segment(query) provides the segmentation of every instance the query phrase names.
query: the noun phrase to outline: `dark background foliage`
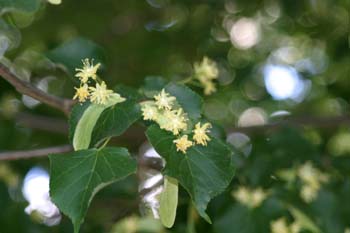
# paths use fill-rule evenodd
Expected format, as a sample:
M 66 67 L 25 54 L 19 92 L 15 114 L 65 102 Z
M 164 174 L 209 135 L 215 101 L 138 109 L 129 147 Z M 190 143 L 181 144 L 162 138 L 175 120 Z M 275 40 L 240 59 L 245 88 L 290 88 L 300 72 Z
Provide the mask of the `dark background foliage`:
M 173 229 L 165 230 L 157 223 L 141 215 L 136 176 L 111 186 L 98 194 L 89 210 L 82 232 L 175 232 L 256 233 L 270 232 L 270 222 L 283 216 L 291 223 L 297 218 L 290 211 L 291 206 L 301 211 L 324 233 L 343 233 L 346 227 L 350 227 L 350 146 L 350 137 L 348 116 L 350 92 L 349 13 L 350 3 L 346 0 L 316 0 L 312 1 L 270 0 L 202 0 L 184 1 L 159 0 L 97 1 L 90 0 L 72 1 L 65 0 L 59 5 L 54 5 L 38 0 L 0 0 L 0 56 L 1 61 L 6 63 L 23 78 L 55 95 L 71 98 L 77 83 L 74 77 L 74 68 L 80 66 L 80 58 L 91 57 L 103 64 L 100 75 L 110 86 L 125 85 L 135 88 L 149 88 L 144 80 L 156 80 L 149 77 L 161 77 L 169 81 L 178 81 L 191 75 L 193 63 L 207 56 L 216 61 L 220 69 L 217 94 L 205 96 L 204 109 L 206 117 L 224 128 L 228 137 L 228 141 L 237 151 L 236 163 L 237 167 L 236 175 L 229 190 L 215 199 L 209 206 L 209 212 L 214 224 L 209 225 L 194 214 L 187 195 L 181 190 L 177 220 Z M 4 79 L 0 79 L 0 151 L 25 150 L 69 143 L 65 115 L 42 104 L 37 105 L 19 93 Z M 0 162 L 0 233 L 39 232 L 70 232 L 72 228 L 68 219 L 63 217 L 61 225 L 50 227 L 40 224 L 37 218 L 23 213 L 27 204 L 21 193 L 22 180 L 31 167 L 38 166 L 49 169 L 48 159 L 44 157 L 35 159 Z M 281 169 L 295 169 L 308 161 L 312 161 L 313 165 L 330 177 L 329 182 L 323 185 L 314 201 L 308 204 L 299 197 L 300 186 L 298 182 L 290 184 L 277 175 Z M 241 185 L 254 188 L 262 187 L 270 193 L 261 206 L 251 209 L 238 202 L 231 193 Z M 143 126 L 135 126 L 132 131 L 112 142 L 118 145 L 126 145 L 135 156 L 139 153 L 140 146 L 146 139 L 141 130 Z M 267 70 L 268 65 L 287 70 L 299 84 L 277 82 L 275 74 L 271 82 L 267 82 Z M 135 231 L 129 224 L 140 227 Z M 202 89 L 192 88 L 200 94 Z M 275 84 L 277 89 L 268 89 Z M 130 90 L 125 87 L 118 87 L 122 90 Z M 45 117 L 40 119 L 38 125 L 37 116 Z

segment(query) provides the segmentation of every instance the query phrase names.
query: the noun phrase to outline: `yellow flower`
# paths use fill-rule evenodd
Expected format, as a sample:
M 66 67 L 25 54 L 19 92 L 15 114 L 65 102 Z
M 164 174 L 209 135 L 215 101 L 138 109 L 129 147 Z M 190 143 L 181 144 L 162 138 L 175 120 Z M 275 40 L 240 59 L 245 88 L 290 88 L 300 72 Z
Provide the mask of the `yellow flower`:
M 176 102 L 176 98 L 174 96 L 170 96 L 170 94 L 165 92 L 165 91 L 163 88 L 162 90 L 158 95 L 154 96 L 156 102 L 155 102 L 159 109 L 166 109 L 170 110 L 172 107 L 175 100 Z
M 153 102 L 152 104 L 150 103 L 146 103 L 148 104 L 144 104 L 141 109 L 142 111 L 143 119 L 146 120 L 156 120 L 158 115 L 158 111 Z
M 188 137 L 187 135 L 183 135 L 182 137 L 173 141 L 176 145 L 177 149 L 177 151 L 181 151 L 182 153 L 186 154 L 187 149 L 193 145 L 193 142 L 189 140 L 188 141 Z
M 211 132 L 207 129 L 211 128 L 211 124 L 210 123 L 206 123 L 201 126 L 200 123 L 200 122 L 195 125 L 195 129 L 193 130 L 194 134 L 193 138 L 196 143 L 196 144 L 200 144 L 204 146 L 208 145 L 207 144 L 207 141 L 210 141 L 210 139 L 207 134 L 207 133 Z
M 271 222 L 271 232 L 274 233 L 289 233 L 289 228 L 285 219 L 286 218 L 280 218 L 275 221 Z
M 206 95 L 210 95 L 216 92 L 216 88 L 214 83 L 212 81 L 208 81 L 201 84 L 204 86 L 204 94 Z
M 87 58 L 83 60 L 82 59 L 83 67 L 82 69 L 78 69 L 77 67 L 76 71 L 79 71 L 75 76 L 79 78 L 83 84 L 84 83 L 85 83 L 91 78 L 95 80 L 97 76 L 96 73 L 101 64 L 99 63 L 94 66 L 93 64 L 93 60 L 92 59 L 90 64 L 89 58 L 88 60 Z
M 78 88 L 74 88 L 76 89 L 76 93 L 73 98 L 73 99 L 77 99 L 78 97 L 79 102 L 85 102 L 88 98 L 90 94 L 88 89 L 88 85 L 86 84 L 83 85 Z
M 261 204 L 266 198 L 268 194 L 261 188 L 254 189 L 250 189 L 246 187 L 242 186 L 240 186 L 237 191 L 233 192 L 233 196 L 237 199 L 237 201 L 251 208 L 255 208 L 261 205 Z
M 296 221 L 294 222 L 290 225 L 290 232 L 293 233 L 298 233 L 300 232 L 302 228 L 300 223 Z
M 317 198 L 318 192 L 321 187 L 321 184 L 328 181 L 329 178 L 328 175 L 324 174 L 319 170 L 313 166 L 311 162 L 307 162 L 299 168 L 297 173 L 303 184 L 300 194 L 301 198 L 306 202 L 309 203 L 313 201 Z
M 309 185 L 306 184 L 302 186 L 300 193 L 301 198 L 307 203 L 310 203 L 316 199 L 318 194 L 318 188 L 313 187 Z
M 196 63 L 194 64 L 194 68 L 195 74 L 198 80 L 202 81 L 206 81 L 210 80 L 215 79 L 218 77 L 219 72 L 216 62 L 212 60 L 207 57 L 204 57 L 201 63 Z
M 91 94 L 90 96 L 91 102 L 98 104 L 106 104 L 107 102 L 107 101 L 113 92 L 112 90 L 108 90 L 106 85 L 105 82 L 100 83 L 102 84 L 96 83 L 96 87 L 89 87 L 90 92 L 91 90 Z
M 164 128 L 169 131 L 172 131 L 174 135 L 178 135 L 180 131 L 188 129 L 187 128 L 187 122 L 186 124 L 187 119 L 184 113 L 182 108 L 177 109 L 179 110 L 167 111 L 164 113 L 165 119 L 165 126 Z
M 259 189 L 252 190 L 251 197 L 251 206 L 255 208 L 256 207 L 260 206 L 262 202 L 266 199 L 267 195 L 267 193 L 261 188 L 257 188 Z
M 243 186 L 240 186 L 234 193 L 233 191 L 233 195 L 240 203 L 248 205 L 250 201 L 250 191 L 248 190 L 249 189 Z
M 202 62 L 200 63 L 195 63 L 194 65 L 194 69 L 195 77 L 200 83 L 204 89 L 204 93 L 205 95 L 209 95 L 215 92 L 216 92 L 215 84 L 214 84 L 213 80 L 218 78 L 219 72 L 216 62 L 213 61 L 207 57 L 204 57 Z

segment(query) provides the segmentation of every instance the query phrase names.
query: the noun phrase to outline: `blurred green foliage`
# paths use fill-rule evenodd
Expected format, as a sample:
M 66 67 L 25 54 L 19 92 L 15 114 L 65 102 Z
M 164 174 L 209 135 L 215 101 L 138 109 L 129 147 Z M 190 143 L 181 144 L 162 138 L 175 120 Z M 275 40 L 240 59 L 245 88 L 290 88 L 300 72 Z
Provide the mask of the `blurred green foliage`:
M 283 110 L 292 115 L 325 117 L 345 115 L 349 112 L 350 87 L 349 18 L 350 1 L 346 0 L 293 1 L 289 0 L 209 0 L 179 1 L 161 0 L 96 1 L 90 0 L 64 1 L 59 5 L 53 5 L 37 0 L 0 0 L 0 61 L 9 65 L 20 76 L 38 86 L 45 86 L 48 92 L 69 98 L 73 97 L 74 87 L 77 83 L 73 75 L 82 58 L 90 57 L 103 64 L 101 75 L 110 86 L 129 85 L 121 88 L 128 93 L 135 92 L 134 88 L 141 88 L 143 94 L 151 96 L 169 81 L 177 81 L 191 76 L 193 62 L 199 61 L 205 55 L 214 59 L 219 65 L 220 72 L 218 92 L 205 98 L 204 109 L 206 117 L 228 130 L 236 126 L 248 126 L 252 121 L 241 116 L 254 115 L 253 122 L 268 123 L 277 122 L 284 118 L 270 116 L 277 111 Z M 271 223 L 283 216 L 289 224 L 297 221 L 305 223 L 301 232 L 318 232 L 310 224 L 315 226 L 323 233 L 343 233 L 350 225 L 350 172 L 349 126 L 332 124 L 330 128 L 321 129 L 309 127 L 294 129 L 270 130 L 254 132 L 242 137 L 236 134 L 232 143 L 238 155 L 235 159 L 238 166 L 235 178 L 228 191 L 210 203 L 208 212 L 213 221 L 212 226 L 200 219 L 196 213 L 191 212 L 192 207 L 187 194 L 180 189 L 178 213 L 174 228 L 165 230 L 158 222 L 139 215 L 136 176 L 114 185 L 98 194 L 88 212 L 82 232 L 149 232 L 262 233 L 271 231 Z M 0 78 L 0 151 L 30 149 L 69 143 L 67 135 L 28 128 L 18 123 L 18 114 L 22 112 L 65 119 L 62 114 L 44 105 L 31 105 L 4 80 Z M 40 224 L 36 218 L 25 214 L 24 209 L 27 204 L 21 194 L 21 182 L 11 186 L 11 181 L 15 178 L 21 180 L 30 168 L 38 165 L 49 169 L 47 158 L 0 163 L 0 233 L 39 232 L 72 232 L 72 226 L 65 216 L 59 226 L 49 227 Z M 296 100 L 288 99 L 279 101 L 273 98 L 265 87 L 263 70 L 267 63 L 293 67 L 309 85 L 303 98 Z M 301 196 L 303 181 L 298 175 L 299 168 L 309 161 L 330 179 L 322 184 L 314 200 L 307 203 Z M 234 194 L 241 186 L 264 189 L 268 196 L 254 209 L 238 201 Z M 249 47 L 249 37 L 240 38 L 233 29 L 237 22 L 253 23 L 258 37 L 253 45 Z M 132 153 L 137 155 L 140 144 L 133 141 L 125 141 Z M 203 92 L 198 87 L 192 87 L 198 93 Z

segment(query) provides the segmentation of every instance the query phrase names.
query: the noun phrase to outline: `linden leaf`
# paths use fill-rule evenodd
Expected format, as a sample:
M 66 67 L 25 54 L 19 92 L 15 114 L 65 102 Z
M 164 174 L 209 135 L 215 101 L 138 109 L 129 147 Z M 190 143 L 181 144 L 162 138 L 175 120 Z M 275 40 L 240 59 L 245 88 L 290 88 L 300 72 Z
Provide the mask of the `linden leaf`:
M 127 101 L 111 107 L 107 109 L 101 114 L 99 119 L 92 133 L 92 138 L 91 142 L 94 144 L 102 140 L 107 137 L 112 136 L 119 136 L 135 122 L 141 117 L 140 105 L 129 99 Z
M 160 210 L 159 208 L 160 219 L 162 223 L 165 227 L 170 228 L 172 227 L 175 221 L 176 216 L 176 212 L 178 201 L 178 182 L 176 179 L 166 176 L 164 179 L 164 188 L 160 196 Z
M 151 98 L 156 95 L 166 86 L 167 82 L 165 79 L 159 76 L 146 76 L 144 80 L 144 84 L 142 88 L 141 87 L 141 91 L 146 97 Z
M 74 232 L 77 233 L 83 221 L 89 205 L 95 194 L 104 187 L 110 184 L 126 177 L 136 172 L 136 161 L 130 157 L 128 151 L 124 148 L 111 148 L 83 150 L 65 154 L 49 155 L 51 167 L 50 176 L 50 197 L 63 213 L 70 217 L 74 226 Z
M 205 211 L 210 200 L 225 190 L 231 182 L 235 170 L 233 162 L 233 152 L 227 145 L 216 138 L 212 137 L 207 146 L 197 145 L 189 148 L 185 154 L 176 151 L 176 147 L 173 141 L 176 137 L 171 133 L 161 129 L 156 125 L 151 125 L 146 132 L 148 139 L 155 149 L 166 161 L 166 165 L 163 172 L 166 175 L 177 179 L 182 186 L 188 191 L 200 215 L 209 222 L 211 222 Z
M 173 96 L 175 96 L 177 101 L 188 115 L 189 118 L 193 121 L 197 121 L 201 116 L 203 102 L 201 97 L 199 95 L 189 88 L 183 85 L 176 84 L 172 83 L 170 83 L 165 87 L 165 91 L 172 95 Z
M 116 104 L 124 101 L 125 99 L 116 94 L 110 97 L 107 103 L 103 105 L 99 104 L 92 104 L 86 108 L 86 109 L 79 120 L 75 128 L 75 130 L 73 138 L 73 146 L 75 150 L 87 149 L 89 147 L 91 140 L 91 135 L 94 128 L 98 119 L 103 111 L 108 108 Z
M 81 67 L 81 60 L 87 58 L 94 58 L 94 64 L 101 63 L 103 64 L 105 60 L 105 54 L 103 48 L 98 45 L 92 41 L 88 40 L 84 38 L 77 37 L 70 40 L 62 44 L 56 48 L 50 51 L 46 54 L 49 59 L 54 62 L 60 64 L 64 65 L 71 76 L 74 76 L 75 68 Z M 76 77 L 74 80 L 78 80 Z

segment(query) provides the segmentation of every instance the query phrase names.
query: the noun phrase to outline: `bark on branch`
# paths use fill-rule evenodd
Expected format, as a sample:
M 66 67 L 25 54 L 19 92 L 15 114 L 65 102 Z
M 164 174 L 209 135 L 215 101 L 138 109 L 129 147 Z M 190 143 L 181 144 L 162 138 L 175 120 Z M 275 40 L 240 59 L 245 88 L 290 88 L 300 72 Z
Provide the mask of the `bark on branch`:
M 69 114 L 71 108 L 74 103 L 74 101 L 67 99 L 62 98 L 52 95 L 49 94 L 37 88 L 28 82 L 25 81 L 16 76 L 8 67 L 1 63 L 0 64 L 0 76 L 1 76 L 6 80 L 13 86 L 14 86 L 19 93 L 29 96 L 39 101 L 62 111 L 67 115 Z
M 299 128 L 306 127 L 310 127 L 322 129 L 335 128 L 346 125 L 350 125 L 350 116 L 346 115 L 340 115 L 342 116 L 319 117 L 314 116 L 296 117 L 290 116 L 292 117 L 286 117 L 285 119 L 270 123 L 262 125 L 242 127 L 235 127 L 228 129 L 228 132 L 240 132 L 250 134 L 265 132 L 270 131 L 275 131 L 282 128 L 287 127 Z
M 0 161 L 3 160 L 10 160 L 23 159 L 27 159 L 37 157 L 41 157 L 46 156 L 50 154 L 63 153 L 72 151 L 73 149 L 71 145 L 60 145 L 62 146 L 58 146 L 45 148 L 30 150 L 18 151 L 0 152 Z

